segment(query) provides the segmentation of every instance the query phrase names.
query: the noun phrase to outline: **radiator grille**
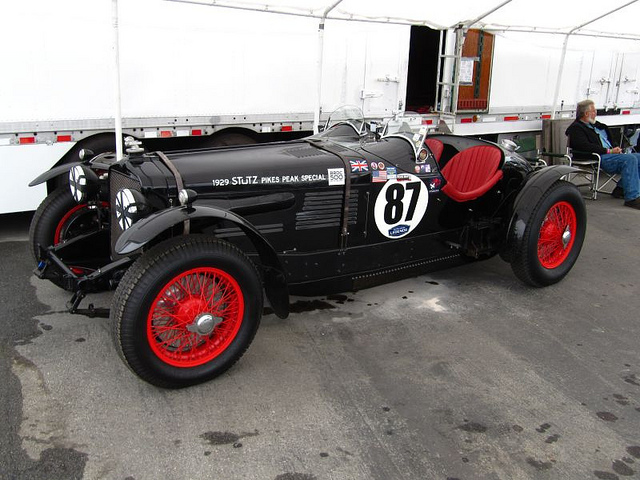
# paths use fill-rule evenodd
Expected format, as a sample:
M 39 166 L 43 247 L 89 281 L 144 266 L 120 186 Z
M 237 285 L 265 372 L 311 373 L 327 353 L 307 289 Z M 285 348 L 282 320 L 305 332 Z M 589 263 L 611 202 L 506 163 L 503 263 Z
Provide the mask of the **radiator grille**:
M 116 219 L 115 198 L 118 191 L 124 188 L 128 188 L 134 190 L 141 191 L 140 183 L 136 180 L 117 171 L 111 170 L 109 177 L 110 186 L 109 191 L 110 215 L 111 249 L 113 260 L 122 257 L 115 253 L 115 244 L 122 232 Z
M 341 226 L 344 193 L 341 191 L 331 191 L 327 192 L 312 192 L 305 195 L 303 206 L 301 211 L 296 214 L 296 230 L 302 230 L 337 226 Z M 358 200 L 358 195 L 356 190 L 351 192 L 349 200 L 349 207 L 348 224 L 355 224 L 357 220 Z

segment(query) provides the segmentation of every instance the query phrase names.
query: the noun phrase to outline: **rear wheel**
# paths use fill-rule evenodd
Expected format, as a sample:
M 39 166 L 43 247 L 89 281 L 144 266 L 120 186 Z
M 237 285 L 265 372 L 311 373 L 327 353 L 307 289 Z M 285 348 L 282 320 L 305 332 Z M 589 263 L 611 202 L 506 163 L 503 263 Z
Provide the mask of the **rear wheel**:
M 512 252 L 511 259 L 512 268 L 517 278 L 530 285 L 540 287 L 557 283 L 565 277 L 574 265 L 580 253 L 586 232 L 586 208 L 579 190 L 573 185 L 564 181 L 558 181 L 546 191 L 526 221 L 526 228 L 523 236 Z
M 127 272 L 121 281 L 114 297 L 112 315 L 114 339 L 120 355 L 133 372 L 149 383 L 166 388 L 179 388 L 210 380 L 230 368 L 244 353 L 252 341 L 258 328 L 263 308 L 262 286 L 255 265 L 239 250 L 230 244 L 205 236 L 176 237 L 158 245 L 142 256 Z

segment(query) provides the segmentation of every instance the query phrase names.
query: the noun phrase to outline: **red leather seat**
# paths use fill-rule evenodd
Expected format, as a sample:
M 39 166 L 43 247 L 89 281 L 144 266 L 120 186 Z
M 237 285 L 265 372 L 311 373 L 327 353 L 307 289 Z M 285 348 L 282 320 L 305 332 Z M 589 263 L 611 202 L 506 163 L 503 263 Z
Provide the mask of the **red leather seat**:
M 458 153 L 449 160 L 441 172 L 447 182 L 441 190 L 451 198 L 459 202 L 463 202 L 473 200 L 481 196 L 493 187 L 503 177 L 503 172 L 499 169 L 502 157 L 502 152 L 498 147 L 487 145 L 481 145 L 468 148 Z
M 431 139 L 427 138 L 425 142 L 426 144 L 433 154 L 436 161 L 439 163 L 444 147 L 443 142 L 437 139 Z

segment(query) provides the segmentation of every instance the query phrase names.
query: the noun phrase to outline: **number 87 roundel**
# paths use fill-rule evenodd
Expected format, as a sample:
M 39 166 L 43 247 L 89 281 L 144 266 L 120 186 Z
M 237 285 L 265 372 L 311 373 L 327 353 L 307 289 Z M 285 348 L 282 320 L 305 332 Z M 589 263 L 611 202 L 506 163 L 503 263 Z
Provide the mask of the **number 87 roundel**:
M 414 228 L 418 226 L 426 211 L 428 203 L 428 190 L 426 186 L 417 176 L 410 174 L 400 174 L 395 179 L 387 181 L 381 190 L 376 200 L 374 210 L 375 221 L 379 231 L 387 238 L 400 238 L 409 234 Z

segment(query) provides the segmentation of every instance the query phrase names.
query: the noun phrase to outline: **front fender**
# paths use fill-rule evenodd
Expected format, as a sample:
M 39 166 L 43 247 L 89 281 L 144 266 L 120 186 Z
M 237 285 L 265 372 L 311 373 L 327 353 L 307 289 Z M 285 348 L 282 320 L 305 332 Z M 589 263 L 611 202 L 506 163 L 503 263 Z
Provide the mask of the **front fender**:
M 72 168 L 77 165 L 81 165 L 82 164 L 94 169 L 101 169 L 108 170 L 116 157 L 110 152 L 104 152 L 94 156 L 89 160 L 77 161 L 65 163 L 54 167 L 44 172 L 29 183 L 29 187 L 35 186 L 45 182 L 58 176 L 67 173 Z M 108 157 L 113 157 L 113 161 L 108 161 Z
M 289 297 L 286 276 L 276 252 L 270 244 L 253 225 L 234 213 L 214 207 L 204 206 L 182 206 L 169 208 L 153 214 L 137 222 L 120 236 L 115 245 L 115 250 L 118 254 L 126 255 L 140 248 L 155 238 L 161 233 L 174 226 L 189 220 L 204 218 L 221 219 L 229 221 L 237 225 L 247 236 L 254 246 L 264 267 L 265 293 L 275 313 L 281 318 L 287 318 L 289 311 Z
M 508 247 L 522 240 L 527 226 L 527 220 L 531 217 L 531 213 L 546 190 L 553 184 L 563 176 L 578 171 L 578 169 L 574 167 L 563 165 L 545 167 L 531 175 L 522 189 L 517 196 L 514 202 L 513 211 L 507 233 L 506 243 Z
M 74 166 L 82 164 L 84 162 L 71 162 L 53 168 L 41 174 L 29 183 L 28 187 L 32 187 L 38 185 L 67 172 Z

